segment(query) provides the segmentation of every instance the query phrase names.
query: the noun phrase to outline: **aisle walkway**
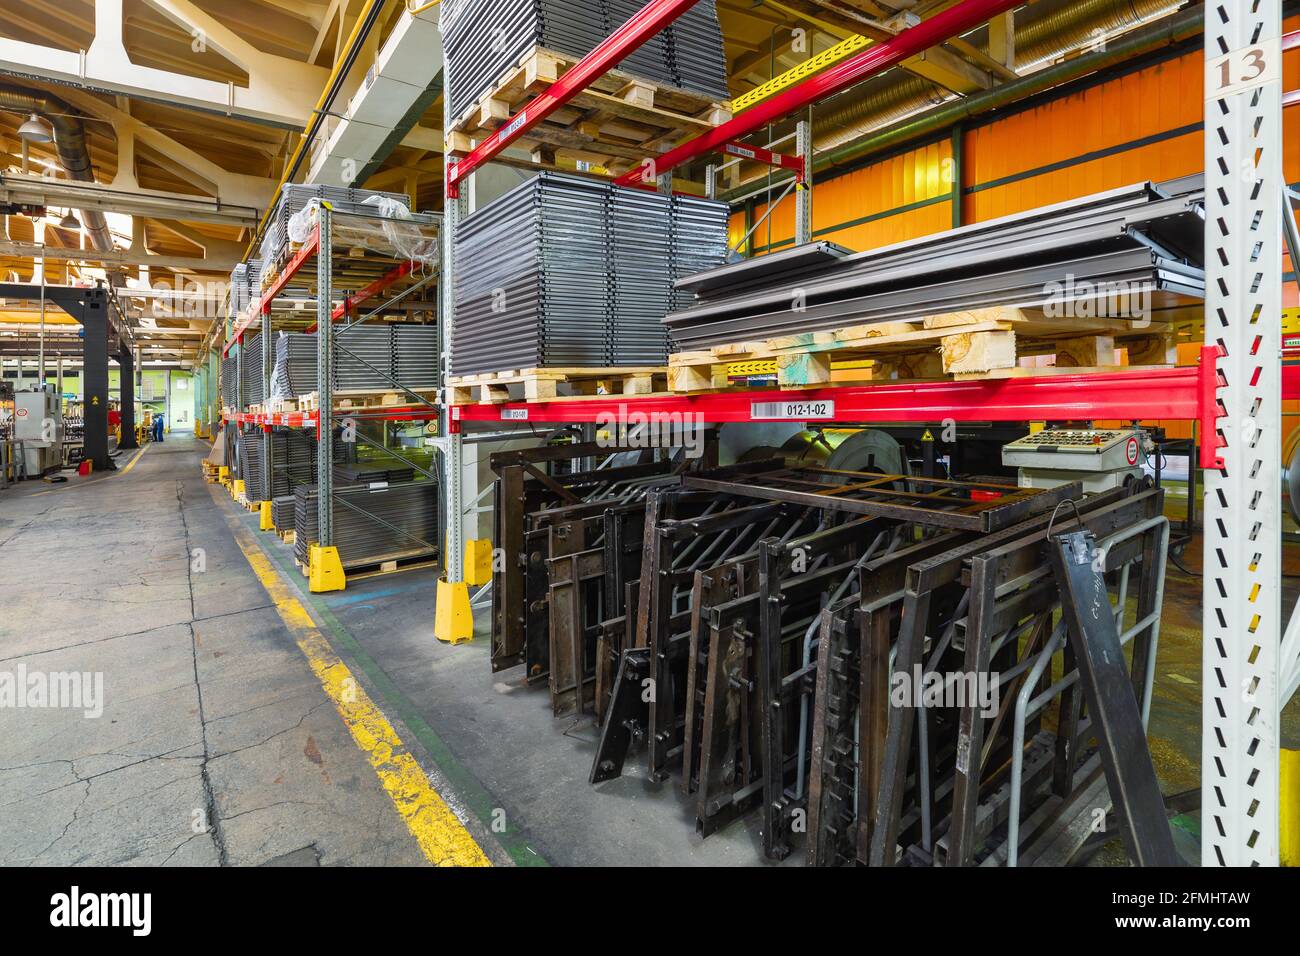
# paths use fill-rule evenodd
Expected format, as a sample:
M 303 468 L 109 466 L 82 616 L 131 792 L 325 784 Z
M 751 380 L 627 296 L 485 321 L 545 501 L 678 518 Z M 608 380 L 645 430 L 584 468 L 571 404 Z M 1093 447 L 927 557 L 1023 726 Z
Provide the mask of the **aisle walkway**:
M 349 732 L 350 707 L 366 692 L 348 685 L 332 699 L 301 645 L 314 626 L 303 611 L 296 622 L 267 590 L 241 549 L 237 511 L 216 499 L 200 476 L 199 461 L 208 445 L 177 437 L 148 448 L 129 471 L 51 486 L 34 482 L 0 492 L 0 819 L 0 865 L 43 864 L 329 865 L 446 862 L 420 830 L 447 825 L 431 817 L 429 780 L 409 758 L 399 783 Z M 473 821 L 474 837 L 498 863 L 508 859 Z M 471 853 L 479 851 L 460 828 Z M 331 676 L 348 673 L 339 662 Z

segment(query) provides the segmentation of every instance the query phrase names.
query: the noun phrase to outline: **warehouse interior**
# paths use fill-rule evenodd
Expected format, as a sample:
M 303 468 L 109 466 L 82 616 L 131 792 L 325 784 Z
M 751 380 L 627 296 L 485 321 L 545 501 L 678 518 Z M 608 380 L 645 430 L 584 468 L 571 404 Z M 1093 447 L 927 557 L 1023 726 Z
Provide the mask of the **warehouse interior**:
M 1281 0 L 383 0 L 9 0 L 0 11 L 0 810 L 0 866 L 898 867 L 1288 867 L 1300 865 L 1300 248 L 1300 3 Z

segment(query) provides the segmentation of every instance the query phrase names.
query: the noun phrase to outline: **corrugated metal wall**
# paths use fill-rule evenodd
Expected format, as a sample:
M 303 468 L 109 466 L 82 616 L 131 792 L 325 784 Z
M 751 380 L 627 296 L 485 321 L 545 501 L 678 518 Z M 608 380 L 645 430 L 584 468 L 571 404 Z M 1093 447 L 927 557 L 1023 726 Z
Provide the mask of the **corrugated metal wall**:
M 1145 180 L 1160 181 L 1197 173 L 1203 169 L 1203 58 L 1199 50 L 1159 62 L 1009 115 L 967 127 L 963 132 L 961 165 L 952 164 L 952 140 L 945 138 L 814 184 L 813 235 L 862 251 L 952 228 L 953 170 L 961 169 L 962 222 L 979 222 Z M 753 255 L 786 247 L 793 242 L 793 199 L 787 198 L 751 238 Z M 1300 106 L 1284 113 L 1284 166 L 1289 183 L 1300 183 Z M 1292 50 L 1284 57 L 1284 90 L 1300 89 L 1300 50 Z M 746 211 L 732 215 L 730 227 L 732 247 L 746 234 Z M 1196 364 L 1198 342 L 1179 346 L 1179 364 Z M 1300 289 L 1291 281 L 1284 287 L 1284 306 L 1300 305 Z M 1189 437 L 1191 423 L 1163 423 L 1171 437 Z M 1290 425 L 1296 427 L 1300 402 L 1285 402 Z M 767 207 L 756 202 L 747 221 L 756 223 Z M 1300 16 L 1287 20 L 1286 31 L 1300 29 Z
M 1004 117 L 971 126 L 964 131 L 961 169 L 963 222 L 979 222 L 1147 179 L 1159 181 L 1191 174 L 1203 169 L 1203 60 L 1199 51 L 1163 61 Z M 816 238 L 839 242 L 859 251 L 951 228 L 952 162 L 951 141 L 946 138 L 814 184 L 813 227 Z M 751 239 L 755 255 L 791 244 L 793 235 L 793 200 L 787 197 Z M 1300 107 L 1286 115 L 1286 171 L 1290 182 L 1300 181 Z M 1300 88 L 1300 49 L 1285 54 L 1285 88 Z M 746 213 L 738 210 L 730 221 L 733 245 L 745 234 Z M 751 224 L 763 216 L 767 204 L 759 202 L 750 213 Z M 1287 30 L 1300 29 L 1300 16 L 1287 21 Z

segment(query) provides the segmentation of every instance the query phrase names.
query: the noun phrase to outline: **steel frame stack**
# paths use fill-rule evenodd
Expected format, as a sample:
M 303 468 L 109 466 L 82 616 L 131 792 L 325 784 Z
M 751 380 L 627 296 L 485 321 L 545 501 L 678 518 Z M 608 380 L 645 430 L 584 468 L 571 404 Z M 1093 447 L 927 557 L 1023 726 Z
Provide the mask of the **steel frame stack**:
M 1276 865 L 1279 860 L 1279 713 L 1300 677 L 1300 613 L 1293 614 L 1284 639 L 1280 600 L 1281 399 L 1284 393 L 1280 353 L 1282 167 L 1281 0 L 1208 5 L 1205 31 L 1207 76 L 1206 125 L 1207 267 L 1206 342 L 1200 367 L 1171 369 L 1142 375 L 1083 374 L 1050 379 L 848 387 L 783 393 L 767 391 L 698 396 L 658 396 L 637 402 L 639 411 L 698 414 L 711 423 L 755 421 L 754 405 L 785 401 L 832 402 L 839 421 L 1010 421 L 1166 418 L 1197 421 L 1202 436 L 1200 465 L 1207 470 L 1204 577 L 1203 864 L 1208 865 Z M 876 74 L 901 60 L 1016 5 L 1013 1 L 967 0 L 886 42 L 877 44 L 658 158 L 652 168 L 660 180 L 683 163 L 719 150 L 767 124 Z M 531 105 L 523 116 L 447 167 L 443 343 L 451 331 L 451 252 L 455 223 L 467 210 L 460 185 L 517 137 L 670 21 L 681 4 L 657 0 Z M 593 423 L 617 410 L 619 399 L 446 408 L 445 481 L 450 520 L 447 580 L 462 582 L 460 429 L 467 422 Z M 800 189 L 796 243 L 809 241 L 809 197 Z M 652 181 L 637 169 L 620 182 Z M 771 420 L 807 420 L 795 414 Z

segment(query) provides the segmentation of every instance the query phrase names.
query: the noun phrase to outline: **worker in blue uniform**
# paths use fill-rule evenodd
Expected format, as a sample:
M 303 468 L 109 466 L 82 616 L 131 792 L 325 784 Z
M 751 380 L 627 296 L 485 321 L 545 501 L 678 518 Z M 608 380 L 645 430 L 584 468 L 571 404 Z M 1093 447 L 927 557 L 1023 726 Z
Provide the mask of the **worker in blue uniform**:
M 154 437 L 154 441 L 161 442 L 164 440 L 164 418 L 160 415 L 155 415 L 153 419 Z

